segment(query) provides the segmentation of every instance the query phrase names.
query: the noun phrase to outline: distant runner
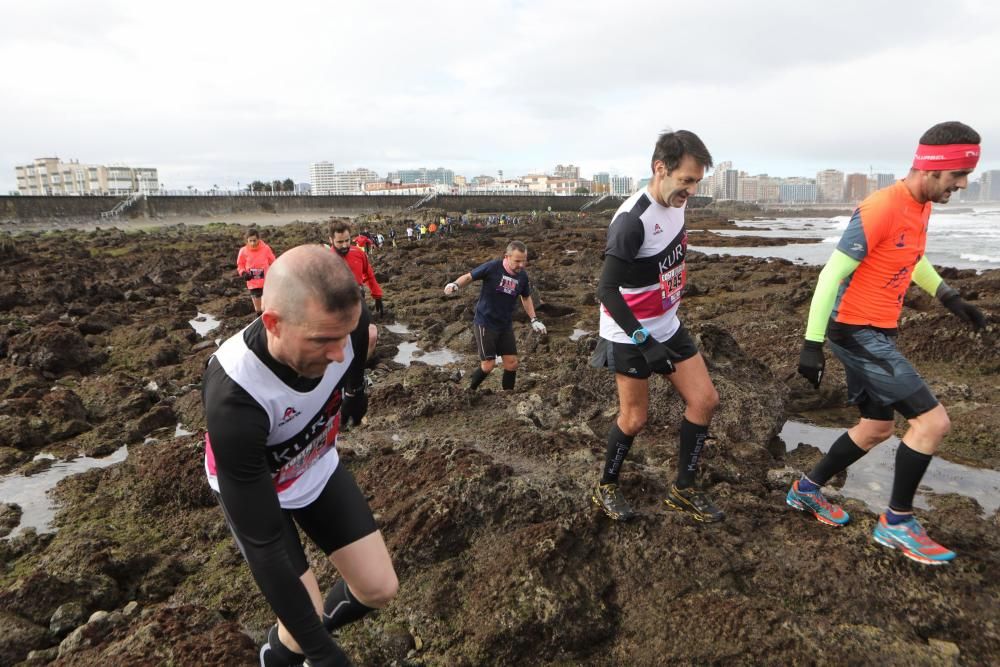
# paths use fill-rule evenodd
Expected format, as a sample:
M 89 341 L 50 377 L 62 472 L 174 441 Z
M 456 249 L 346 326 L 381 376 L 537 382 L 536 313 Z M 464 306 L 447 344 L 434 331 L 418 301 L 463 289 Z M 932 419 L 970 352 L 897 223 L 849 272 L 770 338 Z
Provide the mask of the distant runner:
M 255 228 L 250 228 L 247 233 L 246 244 L 239 251 L 237 261 L 237 272 L 246 283 L 253 303 L 255 314 L 259 316 L 261 312 L 261 298 L 265 275 L 269 267 L 275 260 L 275 256 L 271 248 L 260 239 L 259 231 Z
M 362 250 L 367 255 L 372 254 L 375 247 L 375 242 L 368 233 L 364 232 L 355 237 L 354 241 L 358 248 Z
M 518 364 L 516 341 L 513 330 L 512 313 L 518 298 L 531 322 L 532 329 L 542 335 L 548 334 L 545 325 L 537 318 L 530 292 L 530 285 L 528 275 L 524 268 L 527 262 L 527 249 L 524 243 L 517 241 L 510 241 L 502 258 L 489 261 L 445 285 L 444 292 L 448 297 L 476 279 L 483 282 L 474 317 L 473 331 L 481 364 L 471 374 L 469 389 L 475 391 L 495 367 L 497 355 L 501 356 L 503 365 L 502 388 L 509 391 L 514 389 Z
M 615 373 L 620 413 L 609 431 L 604 469 L 591 498 L 612 519 L 624 521 L 636 515 L 619 486 L 619 476 L 625 457 L 648 418 L 649 378 L 654 372 L 667 378 L 687 404 L 679 431 L 678 474 L 664 501 L 670 509 L 682 511 L 700 522 L 719 522 L 725 517 L 707 494 L 694 486 L 698 467 L 719 398 L 695 343 L 676 315 L 686 280 L 685 256 L 687 241 L 683 215 L 688 197 L 694 194 L 713 158 L 697 135 L 685 130 L 660 134 L 651 161 L 652 179 L 648 186 L 631 195 L 617 210 L 607 234 L 604 264 L 598 287 L 600 306 L 600 337 L 591 365 L 608 368 Z
M 813 514 L 821 523 L 840 527 L 849 522 L 848 512 L 824 499 L 820 487 L 894 434 L 894 412 L 899 412 L 910 424 L 896 452 L 894 482 L 887 511 L 879 517 L 872 537 L 881 545 L 898 549 L 908 558 L 924 564 L 945 564 L 957 554 L 930 539 L 913 514 L 913 498 L 927 467 L 951 425 L 945 409 L 906 358 L 896 349 L 897 328 L 905 294 L 911 281 L 940 300 L 947 309 L 977 330 L 987 324 L 985 316 L 943 281 L 925 255 L 927 229 L 933 203 L 948 204 L 952 192 L 965 188 L 980 156 L 980 134 L 960 122 L 946 122 L 935 125 L 922 135 L 908 176 L 866 198 L 855 211 L 837 247 L 820 274 L 813 297 L 798 371 L 818 389 L 824 373 L 823 337 L 846 369 L 849 400 L 860 409 L 860 421 L 836 440 L 821 461 L 808 474 L 792 484 L 786 499 L 788 505 Z
M 204 375 L 203 396 L 207 424 L 205 465 L 209 483 L 219 499 L 228 524 L 254 578 L 278 619 L 260 653 L 262 667 L 301 665 L 307 656 L 312 666 L 350 665 L 350 661 L 330 635 L 331 631 L 387 604 L 396 594 L 398 582 L 388 551 L 366 500 L 349 471 L 339 461 L 336 445 L 341 423 L 360 423 L 367 409 L 363 372 L 367 343 L 367 327 L 358 290 L 348 267 L 319 245 L 293 247 L 272 265 L 263 293 L 264 315 L 223 343 L 209 361 Z M 323 598 L 317 580 L 310 568 L 298 534 L 298 528 L 321 549 L 342 577 Z

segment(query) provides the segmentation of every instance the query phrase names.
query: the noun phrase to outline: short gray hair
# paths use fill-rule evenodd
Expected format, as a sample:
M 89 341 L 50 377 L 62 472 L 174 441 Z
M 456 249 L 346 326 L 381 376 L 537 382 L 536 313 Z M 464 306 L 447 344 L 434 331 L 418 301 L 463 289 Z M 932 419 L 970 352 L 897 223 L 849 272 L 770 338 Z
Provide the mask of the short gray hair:
M 526 245 L 522 241 L 515 240 L 508 243 L 505 252 L 505 256 L 509 256 L 512 252 L 516 251 L 521 252 L 527 254 L 527 249 Z

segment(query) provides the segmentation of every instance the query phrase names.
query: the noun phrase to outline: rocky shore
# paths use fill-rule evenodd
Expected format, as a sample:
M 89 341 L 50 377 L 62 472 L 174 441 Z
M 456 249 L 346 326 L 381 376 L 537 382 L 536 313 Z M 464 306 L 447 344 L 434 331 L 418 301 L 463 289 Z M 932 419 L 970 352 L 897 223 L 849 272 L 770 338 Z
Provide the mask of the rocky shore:
M 588 494 L 602 462 L 606 430 L 617 410 L 613 377 L 586 364 L 596 341 L 596 290 L 608 214 L 594 214 L 508 228 L 458 229 L 453 236 L 384 249 L 374 260 L 389 312 L 384 322 L 408 327 L 385 329 L 369 368 L 374 381 L 367 424 L 340 439 L 342 457 L 367 493 L 400 574 L 400 594 L 388 608 L 344 630 L 338 639 L 359 665 L 962 664 L 1000 663 L 1000 513 L 988 514 L 968 495 L 935 494 L 922 518 L 934 536 L 960 554 L 947 568 L 925 568 L 871 542 L 875 515 L 859 500 L 842 498 L 854 520 L 844 530 L 832 530 L 784 506 L 788 482 L 820 456 L 814 442 L 790 450 L 776 437 L 787 418 L 845 426 L 856 414 L 845 406 L 844 372 L 834 360 L 819 393 L 794 374 L 816 269 L 780 261 L 690 253 L 688 287 L 680 315 L 696 337 L 722 399 L 701 478 L 728 516 L 720 526 L 699 526 L 667 511 L 662 501 L 674 472 L 681 402 L 665 381 L 653 380 L 650 425 L 637 440 L 621 480 L 643 514 L 635 523 L 615 524 L 594 509 Z M 18 529 L 22 508 L 0 502 L 0 553 L 0 665 L 256 665 L 258 645 L 272 621 L 203 477 L 200 372 L 217 343 L 249 324 L 253 310 L 233 267 L 245 227 L 212 224 L 129 231 L 119 229 L 34 231 L 0 239 L 0 473 L 38 473 L 60 459 L 128 452 L 123 462 L 64 479 L 56 489 L 55 533 Z M 932 299 L 911 288 L 901 327 L 900 345 L 948 408 L 954 424 L 941 457 L 975 467 L 1000 471 L 1000 354 L 1000 272 L 941 271 L 991 318 L 988 330 L 974 334 Z M 459 376 L 476 365 L 469 326 L 477 289 L 445 300 L 443 283 L 501 252 L 511 237 L 527 242 L 536 303 L 549 336 L 534 335 L 521 312 L 514 321 L 522 363 L 516 392 L 504 394 L 493 376 L 470 401 Z M 320 224 L 293 223 L 262 230 L 276 253 L 301 243 L 325 241 Z M 402 343 L 457 352 L 462 360 L 444 365 L 393 362 Z M 691 221 L 698 246 L 723 222 L 704 214 Z M 202 312 L 222 323 L 203 338 L 188 323 Z M 312 552 L 322 587 L 336 575 Z M 403 219 L 369 215 L 363 221 L 377 228 Z

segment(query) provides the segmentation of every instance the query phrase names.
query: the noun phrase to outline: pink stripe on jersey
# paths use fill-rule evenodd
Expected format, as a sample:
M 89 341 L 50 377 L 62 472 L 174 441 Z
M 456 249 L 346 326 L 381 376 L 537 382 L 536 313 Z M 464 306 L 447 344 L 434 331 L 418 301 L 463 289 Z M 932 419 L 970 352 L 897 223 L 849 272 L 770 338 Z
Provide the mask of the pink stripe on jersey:
M 622 293 L 623 299 L 637 319 L 648 319 L 661 316 L 666 313 L 668 309 L 664 307 L 661 291 L 658 287 L 648 291 L 637 293 L 630 293 L 626 292 Z M 602 305 L 602 310 L 610 316 L 610 312 Z
M 217 475 L 217 469 L 212 449 L 208 432 L 206 430 L 205 435 L 205 443 L 206 447 L 205 451 L 206 455 L 206 464 L 208 472 L 213 476 Z

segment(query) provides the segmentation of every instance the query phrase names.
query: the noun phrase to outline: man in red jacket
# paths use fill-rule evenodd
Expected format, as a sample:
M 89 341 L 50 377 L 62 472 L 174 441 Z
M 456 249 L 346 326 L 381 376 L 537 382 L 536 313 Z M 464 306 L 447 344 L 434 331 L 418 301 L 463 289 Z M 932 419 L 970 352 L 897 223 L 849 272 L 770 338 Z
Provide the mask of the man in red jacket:
M 352 245 L 350 224 L 344 220 L 332 220 L 329 224 L 329 238 L 331 246 L 348 264 L 358 284 L 369 291 L 375 300 L 375 313 L 383 315 L 382 290 L 376 279 L 368 257 L 364 250 L 359 246 Z

